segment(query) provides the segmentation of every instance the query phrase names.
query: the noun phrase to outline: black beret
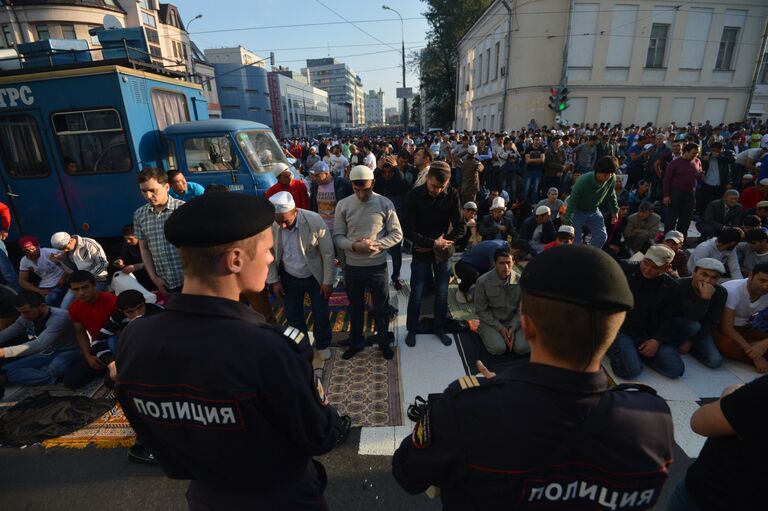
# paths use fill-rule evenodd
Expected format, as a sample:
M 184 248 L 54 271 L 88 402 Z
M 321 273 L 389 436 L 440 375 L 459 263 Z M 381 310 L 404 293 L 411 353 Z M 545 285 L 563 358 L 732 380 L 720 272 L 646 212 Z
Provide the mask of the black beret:
M 544 251 L 527 264 L 520 279 L 520 285 L 523 291 L 532 295 L 582 306 L 591 309 L 613 311 L 627 311 L 634 307 L 634 299 L 623 271 L 617 262 L 602 250 L 587 245 L 560 245 Z
M 172 244 L 178 247 L 192 246 L 197 247 L 207 247 L 225 244 L 249 238 L 268 228 L 274 222 L 274 207 L 265 197 L 233 193 L 218 193 L 206 193 L 181 206 L 171 214 L 164 226 L 165 237 Z

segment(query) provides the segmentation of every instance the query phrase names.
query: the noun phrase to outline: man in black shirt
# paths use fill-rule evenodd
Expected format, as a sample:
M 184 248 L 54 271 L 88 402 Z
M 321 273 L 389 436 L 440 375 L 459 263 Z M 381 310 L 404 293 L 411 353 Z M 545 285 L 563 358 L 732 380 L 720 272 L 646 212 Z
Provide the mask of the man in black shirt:
M 643 259 L 639 264 L 622 261 L 621 264 L 633 295 L 635 304 L 634 308 L 628 312 L 615 341 L 608 351 L 612 369 L 619 378 L 629 379 L 634 378 L 643 371 L 643 360 L 662 374 L 671 378 L 681 377 L 684 371 L 684 366 L 675 348 L 662 337 L 662 326 L 669 317 L 675 282 L 667 273 L 674 258 L 674 252 L 664 245 L 653 245 L 646 252 Z
M 690 353 L 707 367 L 716 368 L 722 364 L 723 359 L 715 344 L 712 334 L 720 322 L 727 297 L 727 290 L 717 283 L 725 272 L 725 266 L 719 261 L 712 258 L 702 258 L 696 262 L 695 268 L 691 277 L 677 279 L 675 287 L 673 304 L 680 309 L 678 315 L 666 324 L 661 336 L 677 348 L 679 353 Z
M 410 293 L 407 316 L 407 325 L 408 333 L 405 341 L 408 346 L 415 346 L 420 316 L 422 296 L 427 275 L 434 270 L 435 291 L 433 332 L 446 346 L 451 344 L 451 339 L 445 334 L 445 322 L 448 311 L 447 297 L 450 275 L 449 260 L 454 251 L 453 243 L 464 236 L 466 227 L 457 191 L 449 185 L 450 175 L 450 168 L 447 163 L 438 161 L 432 164 L 427 174 L 427 181 L 424 185 L 416 187 L 407 195 L 403 217 L 403 225 L 404 237 L 412 242 L 414 247 L 411 268 Z
M 760 510 L 765 509 L 766 458 L 768 453 L 765 442 L 765 430 L 768 423 L 768 414 L 765 403 L 768 398 L 768 376 L 764 376 L 743 386 L 733 385 L 724 390 L 720 400 L 704 405 L 695 412 L 691 419 L 691 427 L 697 434 L 708 437 L 698 457 L 689 468 L 684 480 L 678 484 L 668 503 L 668 511 L 683 511 Z
M 412 434 L 405 438 L 393 456 L 393 476 L 407 492 L 414 494 L 438 487 L 444 511 L 548 509 L 607 509 L 640 511 L 652 508 L 666 479 L 673 449 L 672 424 L 668 406 L 652 389 L 642 386 L 621 386 L 609 391 L 607 377 L 601 370 L 601 361 L 634 299 L 617 263 L 598 248 L 583 246 L 558 246 L 542 252 L 527 265 L 521 278 L 521 326 L 531 347 L 530 364 L 518 365 L 496 376 L 477 364 L 484 377 L 465 376 L 450 385 L 443 394 L 429 399 L 428 406 L 420 413 Z
M 399 165 L 402 157 L 398 155 L 397 162 L 394 156 L 389 155 L 382 159 L 381 167 L 374 170 L 374 180 L 373 191 L 391 200 L 394 206 L 398 217 L 402 219 L 403 205 L 404 199 L 410 188 L 405 180 L 404 175 Z M 394 288 L 399 291 L 403 288 L 400 282 L 400 272 L 402 265 L 402 242 L 399 242 L 388 250 L 392 260 L 393 272 L 391 277 Z

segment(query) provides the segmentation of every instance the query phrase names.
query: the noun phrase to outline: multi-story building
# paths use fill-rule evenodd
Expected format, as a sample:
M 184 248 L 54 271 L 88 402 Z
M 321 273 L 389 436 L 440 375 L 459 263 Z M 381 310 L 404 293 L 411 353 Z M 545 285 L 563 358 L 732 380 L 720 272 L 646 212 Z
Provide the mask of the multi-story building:
M 385 124 L 390 125 L 397 125 L 402 123 L 400 116 L 398 107 L 388 107 L 384 109 Z
M 365 124 L 364 95 L 362 91 L 362 81 L 348 65 L 338 62 L 333 58 L 321 58 L 319 59 L 307 59 L 307 68 L 302 68 L 301 73 L 307 77 L 310 83 L 328 93 L 330 102 L 334 104 L 341 105 L 347 110 L 343 119 L 334 119 L 335 124 L 342 128 L 349 128 Z
M 455 128 L 465 130 L 491 130 L 520 128 L 534 118 L 540 124 L 553 125 L 555 113 L 548 108 L 549 89 L 562 83 L 569 89 L 569 106 L 561 115 L 568 123 L 597 122 L 635 124 L 675 122 L 679 124 L 709 120 L 714 124 L 742 120 L 747 115 L 755 68 L 763 49 L 768 3 L 763 0 L 732 0 L 728 2 L 681 2 L 666 0 L 637 0 L 618 3 L 611 1 L 536 0 L 526 2 L 495 0 L 459 42 Z
M 385 124 L 384 111 L 384 93 L 380 88 L 379 91 L 369 90 L 365 97 L 365 118 L 368 126 L 380 126 Z
M 763 51 L 761 63 L 756 71 L 756 75 L 755 86 L 753 90 L 753 96 L 751 101 L 749 115 L 765 119 L 768 115 L 768 43 L 763 45 Z
M 330 132 L 331 126 L 328 93 L 311 85 L 304 76 L 283 68 L 279 68 L 275 71 L 268 73 L 268 80 L 273 121 L 271 125 L 277 137 L 313 137 Z
M 102 28 L 106 16 L 112 16 L 124 27 L 143 27 L 148 49 L 154 64 L 192 77 L 193 73 L 193 54 L 190 49 L 191 43 L 177 6 L 153 0 L 73 0 L 56 2 L 49 0 L 4 0 L 0 9 L 0 48 L 11 49 L 20 43 L 27 43 L 50 39 L 79 39 L 87 41 L 96 58 L 101 47 L 98 36 L 94 35 L 95 29 Z M 215 84 L 203 88 L 213 116 L 217 115 L 218 101 Z M 201 74 L 206 71 L 204 61 L 199 68 Z M 201 82 L 200 77 L 193 77 L 193 81 Z
M 272 126 L 273 122 L 273 116 L 268 81 L 267 59 L 261 57 L 241 46 L 228 48 L 216 48 L 204 50 L 204 54 L 209 63 L 213 66 L 216 78 L 222 117 L 227 118 L 249 120 Z

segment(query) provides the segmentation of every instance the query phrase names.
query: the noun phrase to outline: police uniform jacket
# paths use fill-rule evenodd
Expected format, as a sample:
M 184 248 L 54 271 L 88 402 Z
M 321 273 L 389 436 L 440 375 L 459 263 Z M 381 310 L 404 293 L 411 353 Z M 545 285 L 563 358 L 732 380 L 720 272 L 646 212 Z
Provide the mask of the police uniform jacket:
M 488 379 L 466 376 L 450 385 L 443 395 L 430 401 L 429 411 L 421 416 L 411 436 L 404 439 L 393 457 L 393 476 L 406 491 L 415 494 L 434 486 L 440 489 L 444 510 L 613 509 L 630 510 L 651 509 L 659 496 L 672 458 L 673 432 L 669 408 L 651 389 L 623 389 L 607 391 L 608 383 L 604 373 L 580 373 L 541 364 L 525 364 Z M 606 392 L 609 396 L 606 407 L 590 432 L 580 438 L 572 438 Z M 574 440 L 563 450 L 564 438 Z
M 340 428 L 338 415 L 318 389 L 310 362 L 312 351 L 300 332 L 292 329 L 284 335 L 264 324 L 259 315 L 246 306 L 228 299 L 178 293 L 170 298 L 165 313 L 130 323 L 122 333 L 117 358 L 118 375 L 116 386 L 118 398 L 137 435 L 150 448 L 169 477 L 194 480 L 206 486 L 207 494 L 241 492 L 253 509 L 325 509 L 322 497 L 325 476 L 321 465 L 312 462 L 311 456 L 327 453 L 336 444 Z

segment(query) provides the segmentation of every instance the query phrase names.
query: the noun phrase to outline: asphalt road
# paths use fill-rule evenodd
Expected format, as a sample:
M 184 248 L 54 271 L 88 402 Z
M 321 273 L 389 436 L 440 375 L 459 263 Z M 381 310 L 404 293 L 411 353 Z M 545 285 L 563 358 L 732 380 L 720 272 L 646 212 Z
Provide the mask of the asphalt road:
M 107 508 L 114 511 L 143 510 L 181 511 L 187 510 L 184 494 L 188 482 L 168 479 L 158 467 L 128 462 L 124 448 L 108 449 L 45 449 L 39 446 L 32 446 L 25 449 L 0 448 L 0 510 L 7 511 L 102 511 Z M 331 509 L 335 511 L 371 510 L 436 511 L 441 509 L 440 503 L 423 495 L 411 496 L 398 487 L 390 472 L 391 457 L 381 456 L 362 456 L 357 454 L 360 430 L 356 428 L 344 446 L 321 458 L 328 471 L 329 483 L 326 494 Z M 677 448 L 676 461 L 671 468 L 671 475 L 661 499 L 654 510 L 666 510 L 666 499 L 691 461 Z

